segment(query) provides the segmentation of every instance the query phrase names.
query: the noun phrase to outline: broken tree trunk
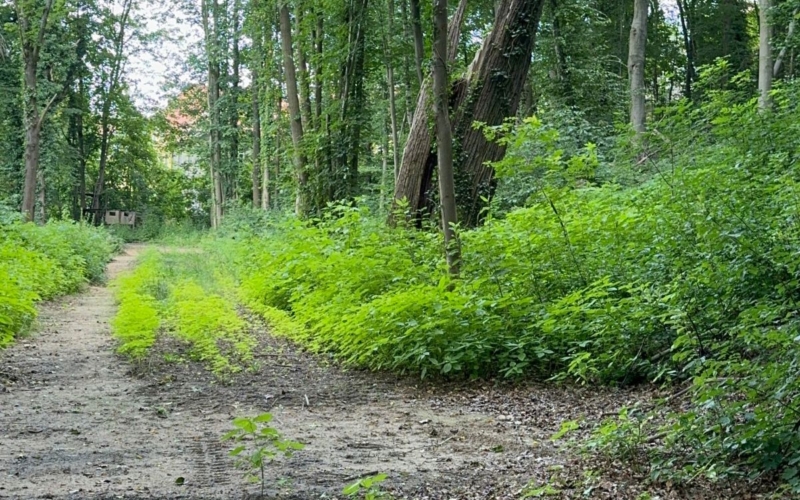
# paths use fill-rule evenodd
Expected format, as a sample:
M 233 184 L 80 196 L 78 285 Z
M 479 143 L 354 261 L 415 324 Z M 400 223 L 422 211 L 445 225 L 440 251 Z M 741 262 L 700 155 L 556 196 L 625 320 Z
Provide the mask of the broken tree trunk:
M 457 149 L 455 153 L 456 197 L 459 207 L 458 220 L 466 227 L 477 225 L 485 202 L 494 194 L 493 169 L 485 164 L 503 159 L 505 148 L 486 139 L 482 131 L 472 126 L 476 121 L 490 126 L 502 124 L 505 119 L 516 114 L 530 65 L 535 38 L 545 0 L 503 0 L 497 9 L 493 29 L 484 41 L 471 66 L 465 80 L 455 83 L 451 99 L 453 136 Z M 435 161 L 431 161 L 431 133 L 428 127 L 425 111 L 427 96 L 421 90 L 416 113 L 405 151 L 395 193 L 395 201 L 406 199 L 412 217 L 417 217 L 429 202 L 426 195 L 429 191 L 426 186 L 430 179 Z M 453 42 L 453 31 L 457 26 L 453 22 L 448 38 Z
M 414 219 L 425 204 L 425 198 L 424 193 L 430 183 L 431 174 L 436 164 L 435 154 L 431 152 L 432 138 L 432 133 L 429 128 L 430 90 L 428 85 L 424 84 L 420 87 L 417 104 L 406 144 L 403 153 L 402 163 L 396 178 L 392 213 L 397 210 L 399 200 L 405 200 Z M 457 55 L 459 38 L 467 1 L 461 0 L 448 28 L 448 63 L 452 63 Z

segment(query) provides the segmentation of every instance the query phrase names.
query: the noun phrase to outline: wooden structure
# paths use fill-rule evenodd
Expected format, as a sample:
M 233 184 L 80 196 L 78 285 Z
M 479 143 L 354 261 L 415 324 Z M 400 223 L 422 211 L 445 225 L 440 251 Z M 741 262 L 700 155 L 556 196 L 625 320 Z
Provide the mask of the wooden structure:
M 105 210 L 103 221 L 105 225 L 127 225 L 131 227 L 135 226 L 136 222 L 136 212 L 131 211 L 111 210 Z

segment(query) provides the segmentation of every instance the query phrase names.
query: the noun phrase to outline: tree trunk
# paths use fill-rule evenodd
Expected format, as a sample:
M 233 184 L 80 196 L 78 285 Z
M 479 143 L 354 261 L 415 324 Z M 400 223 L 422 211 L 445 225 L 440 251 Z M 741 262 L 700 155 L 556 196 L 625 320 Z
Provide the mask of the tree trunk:
M 502 159 L 506 148 L 487 140 L 482 131 L 474 128 L 473 122 L 481 122 L 490 126 L 499 125 L 507 118 L 516 114 L 530 65 L 531 57 L 544 0 L 503 0 L 497 9 L 493 29 L 484 41 L 463 82 L 458 82 L 451 98 L 453 136 L 460 149 L 454 153 L 457 197 L 460 212 L 458 218 L 462 225 L 473 226 L 478 223 L 485 203 L 493 194 L 493 169 L 485 164 Z M 430 178 L 430 138 L 426 124 L 418 110 L 406 147 L 394 199 L 407 198 L 412 214 L 418 214 L 424 206 L 425 179 Z
M 773 67 L 773 78 L 777 77 L 779 73 L 783 63 L 785 57 L 787 52 L 787 47 L 791 40 L 792 40 L 795 29 L 798 10 L 793 10 L 792 17 L 788 26 L 786 37 L 786 45 L 782 47 L 776 60 Z
M 412 81 L 409 58 L 408 52 L 404 46 L 403 55 L 404 96 L 405 112 L 404 122 L 410 127 L 413 120 L 414 111 L 411 96 Z M 403 24 L 403 38 L 405 42 L 410 40 L 409 22 L 407 8 L 407 0 L 400 0 L 402 20 Z
M 314 69 L 315 87 L 315 118 L 316 132 L 320 131 L 322 127 L 322 106 L 323 92 L 322 65 L 324 42 L 324 17 L 321 13 L 317 13 L 316 27 L 315 34 L 316 54 L 317 58 L 316 65 Z
M 287 97 L 290 116 L 290 123 L 294 154 L 295 172 L 297 183 L 297 189 L 295 205 L 295 213 L 299 216 L 305 215 L 308 209 L 306 201 L 306 194 L 307 174 L 305 170 L 306 160 L 302 147 L 303 135 L 303 128 L 301 118 L 301 112 L 297 87 L 297 81 L 293 57 L 293 50 L 290 15 L 287 4 L 283 3 L 280 8 L 280 27 L 285 78 L 287 90 Z
M 251 177 L 252 187 L 252 205 L 254 209 L 261 207 L 261 185 L 261 128 L 260 108 L 259 95 L 259 72 L 255 69 L 251 71 L 252 80 L 251 87 L 252 123 L 252 173 Z
M 634 0 L 634 14 L 630 32 L 628 67 L 631 97 L 630 122 L 638 137 L 645 133 L 646 110 L 645 105 L 645 66 L 648 11 L 649 0 Z
M 428 125 L 429 113 L 429 91 L 427 86 L 423 84 L 420 89 L 412 123 L 404 149 L 401 166 L 396 178 L 392 211 L 390 215 L 390 221 L 398 207 L 398 202 L 404 199 L 410 212 L 411 218 L 418 219 L 426 203 L 425 192 L 436 162 L 431 150 L 432 138 Z M 461 0 L 448 29 L 448 63 L 452 63 L 457 56 L 458 42 L 466 8 L 467 0 Z
M 297 72 L 299 88 L 299 97 L 301 108 L 301 121 L 304 131 L 307 133 L 314 129 L 314 118 L 312 111 L 310 100 L 310 81 L 307 62 L 305 44 L 303 43 L 304 37 L 302 31 L 303 7 L 299 1 L 296 6 L 296 17 L 295 21 L 296 27 L 296 37 L 293 39 L 297 41 Z
M 102 108 L 100 125 L 101 133 L 98 175 L 93 194 L 92 205 L 95 225 L 100 225 L 104 219 L 101 213 L 101 198 L 105 189 L 105 177 L 108 160 L 110 142 L 113 135 L 113 130 L 110 123 L 112 107 L 119 86 L 124 58 L 125 29 L 130 11 L 132 7 L 132 0 L 126 0 L 123 6 L 123 10 L 119 22 L 119 29 L 114 39 L 114 59 L 112 69 L 107 86 L 102 94 Z
M 239 116 L 240 70 L 240 50 L 239 46 L 240 40 L 240 0 L 233 0 L 232 27 L 231 73 L 228 106 L 228 127 L 225 134 L 228 136 L 229 156 L 226 188 L 233 194 L 234 199 L 238 199 L 239 184 L 237 180 L 240 174 L 239 161 Z
M 675 0 L 678 8 L 681 24 L 681 28 L 687 60 L 687 64 L 685 73 L 684 96 L 690 100 L 692 97 L 692 86 L 694 79 L 695 68 L 694 53 L 694 46 L 690 29 L 690 25 L 691 21 L 685 5 L 685 0 Z
M 23 72 L 23 87 L 25 110 L 25 170 L 22 207 L 20 208 L 26 221 L 33 221 L 35 217 L 36 191 L 40 152 L 40 141 L 42 124 L 52 103 L 52 100 L 40 111 L 37 95 L 37 74 L 40 51 L 43 46 L 47 27 L 54 0 L 47 0 L 40 17 L 37 28 L 32 28 L 29 16 L 21 0 L 15 0 L 14 5 L 16 9 L 18 29 L 24 67 Z
M 335 139 L 333 157 L 333 165 L 334 181 L 331 199 L 351 199 L 358 194 L 359 154 L 362 148 L 361 141 L 361 133 L 365 118 L 364 71 L 368 0 L 349 0 L 347 8 L 347 21 L 348 29 L 346 58 L 342 71 L 339 93 L 340 113 L 337 121 L 333 123 Z
M 413 37 L 415 56 L 416 69 L 418 80 L 421 87 L 423 85 L 424 77 L 422 66 L 424 58 L 424 42 L 422 28 L 421 29 L 420 5 L 419 0 L 410 0 L 411 12 L 411 21 Z
M 396 104 L 393 61 L 392 41 L 393 35 L 394 1 L 388 0 L 388 14 L 387 25 L 386 48 L 386 67 L 388 90 L 388 94 L 390 117 L 392 140 L 393 166 L 393 174 L 395 178 L 399 171 L 399 146 Z
M 769 17 L 771 13 L 772 0 L 759 0 L 759 74 L 758 78 L 759 100 L 759 110 L 767 110 L 771 105 L 771 99 L 769 94 L 772 88 L 773 66 L 772 58 L 771 41 L 772 28 Z
M 447 18 L 447 0 L 435 0 L 434 7 L 433 79 L 433 106 L 436 119 L 436 131 L 439 187 L 442 222 L 445 244 L 445 250 L 449 271 L 452 276 L 457 276 L 459 272 L 460 253 L 455 233 L 455 227 L 457 223 L 457 217 L 453 168 L 453 155 L 452 132 L 449 118 L 448 101 L 448 76 L 447 65 L 448 59 Z
M 205 40 L 205 48 L 208 60 L 208 87 L 207 92 L 209 120 L 209 141 L 210 157 L 209 172 L 212 184 L 210 221 L 213 228 L 217 228 L 222 221 L 222 206 L 223 200 L 222 183 L 220 170 L 221 166 L 221 145 L 220 137 L 221 129 L 219 104 L 220 90 L 220 77 L 218 25 L 218 6 L 215 0 L 203 0 L 201 7 L 202 18 Z M 213 17 L 214 26 L 210 25 Z

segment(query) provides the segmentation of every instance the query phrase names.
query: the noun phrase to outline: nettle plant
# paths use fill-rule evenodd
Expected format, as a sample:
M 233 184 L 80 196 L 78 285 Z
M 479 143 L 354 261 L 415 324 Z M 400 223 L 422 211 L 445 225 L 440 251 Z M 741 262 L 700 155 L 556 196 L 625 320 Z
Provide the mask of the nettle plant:
M 225 434 L 222 439 L 226 441 L 232 441 L 237 444 L 228 454 L 236 458 L 236 466 L 245 471 L 245 477 L 252 482 L 261 483 L 261 496 L 263 497 L 266 484 L 265 473 L 267 465 L 280 456 L 290 457 L 294 451 L 304 449 L 304 444 L 286 439 L 274 428 L 267 425 L 272 421 L 273 416 L 267 412 L 254 417 L 239 417 L 233 420 L 234 429 Z

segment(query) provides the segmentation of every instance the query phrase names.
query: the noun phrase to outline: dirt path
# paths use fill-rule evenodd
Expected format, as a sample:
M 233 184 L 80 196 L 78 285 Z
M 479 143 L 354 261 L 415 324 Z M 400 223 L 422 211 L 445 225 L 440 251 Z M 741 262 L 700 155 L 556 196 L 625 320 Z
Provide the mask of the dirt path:
M 0 353 L 0 498 L 188 498 L 192 499 L 237 498 L 257 490 L 242 481 L 219 439 L 235 416 L 271 411 L 275 416 L 275 426 L 290 438 L 306 443 L 306 449 L 269 469 L 270 495 L 286 498 L 334 498 L 352 478 L 379 471 L 391 474 L 387 487 L 408 499 L 517 498 L 525 484 L 555 484 L 562 498 L 578 498 L 589 487 L 593 498 L 636 498 L 642 487 L 635 478 L 582 477 L 583 467 L 575 457 L 558 450 L 548 439 L 564 419 L 597 418 L 642 394 L 537 386 L 511 388 L 479 383 L 444 388 L 386 376 L 340 370 L 321 357 L 313 357 L 270 335 L 253 319 L 262 343 L 258 355 L 261 368 L 222 385 L 197 363 L 166 363 L 164 354 L 180 354 L 183 347 L 163 337 L 146 361 L 135 366 L 116 356 L 108 324 L 116 309 L 111 293 L 106 287 L 90 287 L 85 293 L 41 307 L 39 332 Z M 110 276 L 130 266 L 140 248 L 135 246 L 109 264 Z M 175 484 L 178 477 L 186 479 L 183 485 Z

